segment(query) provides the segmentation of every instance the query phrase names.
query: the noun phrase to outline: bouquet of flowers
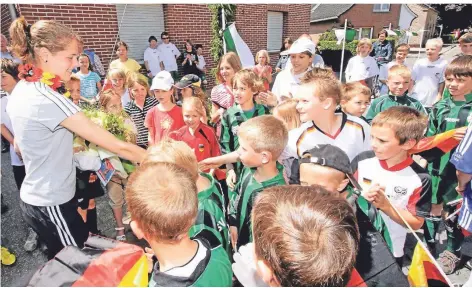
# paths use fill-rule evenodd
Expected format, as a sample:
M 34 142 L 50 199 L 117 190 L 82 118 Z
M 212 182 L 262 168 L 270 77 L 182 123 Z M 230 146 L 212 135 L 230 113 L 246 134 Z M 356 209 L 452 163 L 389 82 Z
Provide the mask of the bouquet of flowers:
M 84 140 L 80 136 L 75 136 L 74 141 L 74 155 L 78 168 L 82 170 L 89 170 L 98 171 L 100 168 L 102 159 L 108 159 L 120 177 L 127 178 L 129 173 L 133 172 L 135 168 L 135 165 L 129 161 L 120 158 L 115 154 L 103 148 Z M 136 143 L 136 129 L 130 118 L 129 118 L 123 113 L 117 114 L 107 113 L 91 105 L 83 108 L 82 110 L 89 119 L 112 134 L 119 139 L 131 143 Z

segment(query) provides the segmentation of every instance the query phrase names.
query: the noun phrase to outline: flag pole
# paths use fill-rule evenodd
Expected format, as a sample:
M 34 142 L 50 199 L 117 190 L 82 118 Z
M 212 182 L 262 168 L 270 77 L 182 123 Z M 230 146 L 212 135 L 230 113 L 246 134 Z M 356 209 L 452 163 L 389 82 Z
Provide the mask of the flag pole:
M 347 19 L 345 19 L 344 30 L 343 44 L 342 47 L 341 61 L 340 74 L 339 79 L 342 83 L 343 68 L 344 56 L 345 45 L 346 41 L 347 21 Z
M 418 60 L 420 57 L 422 47 L 422 43 L 424 35 L 424 30 L 425 32 L 424 28 L 422 29 L 421 30 L 421 34 L 420 43 L 420 47 L 418 53 Z
M 223 34 L 226 28 L 226 22 L 224 8 L 221 9 L 222 17 L 222 26 Z M 224 38 L 223 36 L 223 50 L 225 55 L 227 52 L 226 46 L 226 42 Z
M 389 23 L 389 30 L 393 29 L 392 28 L 392 23 Z

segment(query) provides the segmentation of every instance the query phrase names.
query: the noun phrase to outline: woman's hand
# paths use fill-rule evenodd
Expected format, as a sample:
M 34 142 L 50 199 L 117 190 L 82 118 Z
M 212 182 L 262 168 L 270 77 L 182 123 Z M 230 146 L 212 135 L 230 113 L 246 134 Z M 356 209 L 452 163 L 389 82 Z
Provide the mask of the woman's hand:
M 260 102 L 265 105 L 273 107 L 277 106 L 277 96 L 273 93 L 270 91 L 266 91 L 268 92 L 260 92 L 258 95 Z
M 226 180 L 228 187 L 232 190 L 234 189 L 236 182 L 236 175 L 234 170 L 231 170 L 227 171 L 227 176 Z

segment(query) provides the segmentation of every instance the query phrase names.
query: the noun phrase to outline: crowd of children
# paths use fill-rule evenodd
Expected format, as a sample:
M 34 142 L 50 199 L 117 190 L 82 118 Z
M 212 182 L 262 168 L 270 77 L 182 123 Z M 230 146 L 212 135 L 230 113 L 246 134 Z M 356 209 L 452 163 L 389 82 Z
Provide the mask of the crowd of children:
M 89 57 L 85 54 L 78 55 L 79 71 L 65 84 L 76 106 L 96 104 L 106 113 L 126 116 L 136 129 L 135 144 L 147 150 L 147 156 L 131 175 L 116 172 L 105 187 L 101 187 L 95 171 L 77 171 L 76 197 L 81 204 L 78 209 L 90 233 L 99 234 L 94 198 L 107 193 L 116 223 L 116 240 L 126 241 L 125 224 L 129 224 L 136 237 L 147 241 L 146 253 L 151 264 L 150 286 L 232 286 L 243 280 L 233 269 L 236 257 L 255 257 L 247 269 L 255 269 L 259 279 L 271 286 L 331 286 L 354 285 L 361 279 L 369 285 L 392 286 L 409 286 L 402 269 L 408 226 L 415 230 L 423 228 L 428 248 L 436 255 L 436 234 L 443 212 L 449 216 L 457 207 L 448 204 L 459 198 L 455 166 L 449 162 L 453 151 L 421 154 L 415 161 L 410 152 L 424 136 L 434 136 L 456 128 L 454 138 L 461 141 L 472 118 L 472 56 L 469 49 L 472 35 L 466 34 L 459 41 L 464 52 L 450 63 L 438 56 L 443 42 L 431 38 L 426 45 L 427 58 L 418 60 L 411 70 L 403 64 L 410 47 L 404 43 L 395 48 L 395 60 L 380 67 L 369 54 L 372 50 L 370 39 L 360 39 L 357 50 L 358 55 L 350 59 L 346 71 L 347 84 L 342 84 L 330 68 L 313 67 L 315 44 L 306 38 L 297 39 L 283 54 L 289 55 L 291 67 L 278 73 L 271 93 L 272 72 L 267 51 L 261 49 L 256 56 L 257 67 L 244 70 L 237 55 L 231 52 L 222 56 L 217 67 L 217 79 L 220 84 L 213 88 L 209 100 L 201 89 L 202 78 L 196 75 L 205 70 L 200 61 L 201 51 L 194 51 L 189 40 L 183 65 L 193 72 L 175 83 L 172 71 L 152 72 L 152 84 L 136 73 L 139 69 L 127 55 L 127 44 L 120 42 L 118 52 L 120 58 L 112 62 L 107 77 L 111 85 L 102 89 L 99 75 L 92 71 Z M 463 235 L 456 216 L 445 221 L 447 229 L 447 249 L 439 255 L 439 263 L 447 275 L 459 268 Z M 383 94 L 370 103 L 372 92 L 367 81 L 379 75 Z M 7 66 L 2 59 L 2 80 Z M 125 202 L 129 214 L 123 217 Z M 5 127 L 2 114 L 2 136 Z

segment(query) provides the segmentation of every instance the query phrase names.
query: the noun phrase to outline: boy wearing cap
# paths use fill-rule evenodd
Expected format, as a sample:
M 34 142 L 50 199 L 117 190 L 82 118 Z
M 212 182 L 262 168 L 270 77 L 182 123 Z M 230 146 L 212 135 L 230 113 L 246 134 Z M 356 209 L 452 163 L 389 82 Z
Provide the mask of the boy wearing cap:
M 353 193 L 350 195 L 346 188 L 349 181 L 348 174 L 353 180 L 349 157 L 339 148 L 329 144 L 322 144 L 315 148 L 309 150 L 304 153 L 300 162 L 300 181 L 303 186 L 309 186 L 318 185 L 348 201 L 355 210 L 360 234 L 360 244 L 355 267 L 357 271 L 352 274 L 351 279 L 347 286 L 358 286 L 363 282 L 369 286 L 408 286 L 409 284 L 389 249 L 390 237 L 381 216 L 374 207 L 368 204 L 362 196 L 359 197 Z M 383 233 L 384 240 L 380 233 Z M 355 276 L 360 275 L 360 279 Z
M 159 102 L 159 104 L 150 110 L 148 112 L 145 119 L 145 127 L 147 127 L 149 131 L 149 146 L 157 143 L 165 137 L 171 132 L 179 129 L 185 125 L 183 118 L 181 107 L 177 106 L 174 102 L 173 93 L 174 95 L 174 81 L 171 75 L 168 71 L 161 71 L 153 78 L 151 89 L 153 92 L 155 97 Z
M 275 80 L 272 88 L 272 92 L 277 98 L 277 102 L 281 103 L 284 97 L 293 98 L 301 82 L 301 79 L 307 71 L 311 70 L 313 58 L 315 54 L 315 45 L 311 40 L 304 38 L 296 40 L 288 50 L 282 52 L 281 55 L 290 55 L 290 60 L 292 65 L 292 69 L 285 69 L 278 74 Z
M 149 47 L 145 50 L 144 55 L 144 62 L 147 72 L 148 77 L 152 79 L 155 76 L 162 70 L 164 70 L 164 66 L 160 56 L 160 51 L 159 53 L 157 38 L 154 36 L 150 36 L 148 41 L 149 43 Z
M 362 196 L 379 210 L 391 236 L 394 256 L 400 265 L 402 264 L 407 229 L 403 219 L 415 230 L 421 228 L 424 222 L 424 218 L 430 216 L 432 195 L 431 186 L 431 178 L 427 172 L 412 159 L 408 152 L 423 137 L 427 124 L 427 116 L 413 108 L 402 106 L 394 106 L 378 114 L 372 122 L 371 137 L 371 143 L 373 151 L 367 151 L 360 154 L 352 161 L 353 172 L 363 191 Z

